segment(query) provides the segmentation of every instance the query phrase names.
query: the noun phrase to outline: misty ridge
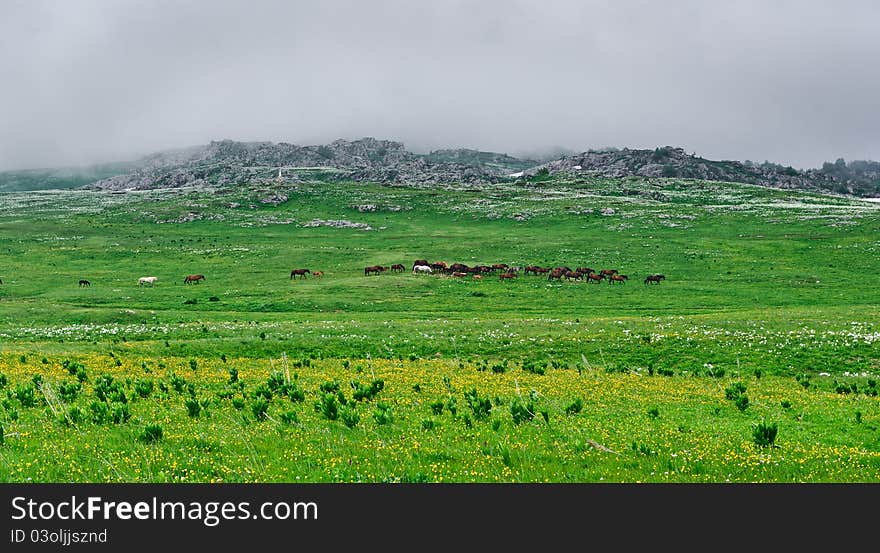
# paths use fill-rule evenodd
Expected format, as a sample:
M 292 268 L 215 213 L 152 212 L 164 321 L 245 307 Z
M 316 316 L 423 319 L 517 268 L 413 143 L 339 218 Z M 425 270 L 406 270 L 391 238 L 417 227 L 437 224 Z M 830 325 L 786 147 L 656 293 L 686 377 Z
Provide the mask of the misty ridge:
M 303 146 L 284 142 L 217 140 L 204 145 L 160 151 L 133 161 L 100 164 L 77 168 L 41 169 L 0 172 L 0 191 L 20 191 L 57 188 L 120 191 L 191 187 L 225 187 L 297 181 L 303 178 L 317 178 L 329 182 L 342 180 L 394 184 L 438 185 L 445 183 L 471 184 L 526 181 L 541 177 L 562 174 L 614 178 L 636 177 L 689 179 L 744 183 L 777 188 L 817 191 L 865 197 L 880 197 L 880 162 L 863 160 L 826 162 L 821 168 L 802 170 L 769 162 L 710 160 L 676 147 L 666 146 L 653 149 L 604 148 L 566 154 L 550 159 L 525 159 L 506 154 L 468 149 L 441 149 L 419 154 L 408 150 L 402 142 L 367 137 L 357 140 L 336 140 L 327 144 Z

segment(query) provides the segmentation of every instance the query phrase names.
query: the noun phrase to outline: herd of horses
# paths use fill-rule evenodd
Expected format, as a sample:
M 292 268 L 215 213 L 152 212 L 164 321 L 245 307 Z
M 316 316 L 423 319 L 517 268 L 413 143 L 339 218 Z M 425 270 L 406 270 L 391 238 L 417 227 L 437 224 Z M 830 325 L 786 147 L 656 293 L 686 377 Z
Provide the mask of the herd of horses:
M 497 274 L 501 282 L 517 278 L 519 274 L 538 276 L 546 274 L 549 280 L 585 281 L 589 283 L 600 283 L 605 280 L 611 284 L 619 283 L 624 284 L 629 280 L 628 275 L 621 274 L 617 269 L 602 269 L 598 271 L 588 267 L 579 267 L 572 269 L 566 266 L 546 267 L 532 265 L 520 267 L 501 263 L 469 266 L 462 263 L 448 264 L 442 261 L 429 262 L 425 259 L 419 259 L 412 264 L 412 274 L 440 274 L 460 278 L 471 276 L 476 280 L 481 280 L 487 275 Z M 385 273 L 401 273 L 407 270 L 406 265 L 397 263 L 389 266 L 375 265 L 364 267 L 364 276 L 379 275 Z M 324 272 L 318 271 L 312 272 L 306 268 L 291 270 L 290 279 L 297 277 L 304 278 L 307 273 L 313 276 L 323 276 Z M 658 284 L 666 278 L 664 274 L 649 274 L 644 281 L 645 285 Z
M 471 266 L 461 263 L 448 264 L 442 261 L 430 263 L 422 258 L 413 263 L 412 274 L 441 274 L 459 278 L 470 276 L 475 280 L 481 280 L 487 275 L 498 274 L 500 281 L 508 281 L 517 278 L 519 274 L 536 276 L 547 275 L 548 280 L 586 281 L 588 283 L 600 283 L 606 280 L 611 284 L 619 283 L 624 284 L 629 280 L 629 276 L 619 273 L 618 269 L 602 269 L 598 271 L 588 267 L 578 267 L 573 270 L 567 266 L 547 267 L 532 265 L 520 267 L 501 263 Z M 364 267 L 364 276 L 379 275 L 386 272 L 401 273 L 407 270 L 405 264 L 394 264 L 389 266 L 377 265 Z M 312 271 L 307 268 L 298 268 L 290 271 L 290 279 L 305 279 L 307 274 L 317 278 L 324 277 L 324 271 Z M 183 284 L 196 284 L 207 279 L 204 274 L 191 274 L 184 277 Z M 662 274 L 650 274 L 645 277 L 644 285 L 658 284 L 667 278 Z M 155 276 L 139 277 L 137 282 L 139 286 L 154 286 L 159 278 Z M 84 279 L 79 279 L 79 287 L 91 287 L 91 281 Z M 0 286 L 4 282 L 0 278 Z

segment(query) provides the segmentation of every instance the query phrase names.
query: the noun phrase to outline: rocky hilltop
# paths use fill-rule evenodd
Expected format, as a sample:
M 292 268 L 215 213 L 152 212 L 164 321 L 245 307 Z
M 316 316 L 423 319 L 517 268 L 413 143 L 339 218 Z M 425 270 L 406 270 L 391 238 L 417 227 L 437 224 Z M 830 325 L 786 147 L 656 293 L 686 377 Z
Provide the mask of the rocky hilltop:
M 424 183 L 458 182 L 469 183 L 498 181 L 506 176 L 506 167 L 456 161 L 454 156 L 426 156 L 407 151 L 401 142 L 365 138 L 354 141 L 338 140 L 326 145 L 301 146 L 287 143 L 258 142 L 214 141 L 204 146 L 155 154 L 142 159 L 136 171 L 91 183 L 87 188 L 99 190 L 135 190 L 202 185 L 219 186 L 246 183 L 261 183 L 276 180 L 296 180 L 299 170 L 319 168 L 331 169 L 338 173 L 337 177 L 360 181 Z M 491 160 L 504 154 L 485 153 Z
M 709 160 L 670 146 L 653 149 L 604 149 L 572 154 L 544 163 L 498 153 L 464 149 L 435 150 L 427 154 L 409 152 L 401 142 L 365 138 L 353 141 L 337 140 L 328 144 L 303 146 L 288 143 L 215 141 L 206 145 L 157 153 L 132 163 L 133 170 L 88 184 L 84 188 L 116 191 L 197 186 L 212 187 L 297 181 L 305 173 L 322 176 L 325 180 L 346 180 L 415 184 L 519 182 L 540 180 L 544 176 L 563 174 L 609 177 L 665 177 L 748 183 L 770 187 L 830 192 L 872 197 L 880 196 L 880 162 L 865 161 L 825 163 L 821 169 L 800 170 L 771 163 Z
M 800 170 L 771 163 L 756 164 L 749 162 L 711 160 L 686 153 L 683 149 L 668 146 L 654 149 L 617 149 L 593 150 L 565 157 L 530 168 L 524 172 L 524 178 L 533 177 L 540 173 L 551 174 L 563 173 L 586 174 L 605 177 L 623 177 L 632 176 L 681 178 L 745 183 L 778 188 L 832 192 L 862 196 L 880 196 L 880 163 L 868 161 L 855 161 L 848 163 L 841 159 L 834 163 L 825 163 L 821 169 Z

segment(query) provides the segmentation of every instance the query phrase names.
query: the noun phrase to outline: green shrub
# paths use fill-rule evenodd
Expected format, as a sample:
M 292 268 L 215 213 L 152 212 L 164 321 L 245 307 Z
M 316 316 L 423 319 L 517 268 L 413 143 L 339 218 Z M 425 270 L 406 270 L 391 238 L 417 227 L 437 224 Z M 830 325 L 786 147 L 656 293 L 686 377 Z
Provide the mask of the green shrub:
M 774 445 L 777 436 L 778 428 L 776 423 L 772 423 L 768 424 L 763 420 L 753 427 L 752 435 L 755 444 L 760 447 L 768 447 Z
M 360 416 L 352 406 L 345 406 L 340 409 L 340 418 L 347 428 L 354 428 L 358 424 L 360 420 Z
M 373 417 L 377 425 L 384 425 L 389 424 L 393 422 L 393 415 L 389 405 L 381 401 L 376 404 L 376 407 L 373 413 Z
M 189 398 L 185 400 L 184 404 L 186 408 L 188 416 L 191 418 L 198 418 L 202 410 L 202 406 L 199 401 L 194 398 Z
M 746 386 L 741 382 L 733 383 L 725 389 L 725 395 L 726 399 L 734 401 L 741 395 L 745 394 L 746 390 Z
M 61 383 L 58 387 L 58 395 L 64 402 L 69 403 L 74 402 L 82 387 L 80 382 L 73 382 L 71 383 Z
M 257 397 L 251 405 L 251 409 L 255 419 L 261 421 L 266 419 L 269 404 L 267 400 L 263 397 Z
M 315 404 L 315 410 L 323 415 L 327 420 L 334 421 L 339 418 L 339 404 L 337 400 L 337 396 L 333 393 L 325 392 Z
M 140 442 L 147 444 L 155 443 L 163 438 L 163 430 L 161 426 L 157 424 L 152 424 L 146 426 L 138 438 Z
M 442 399 L 438 399 L 430 404 L 430 408 L 435 415 L 441 415 L 445 404 Z
M 24 408 L 28 408 L 35 407 L 37 403 L 37 400 L 34 387 L 30 384 L 23 384 L 16 387 L 14 391 L 14 396 Z
M 658 418 L 660 413 L 659 414 L 659 410 L 657 407 L 653 407 L 647 410 L 647 414 L 652 418 Z
M 142 398 L 146 398 L 150 396 L 153 391 L 154 387 L 154 382 L 148 378 L 143 380 L 138 380 L 135 384 L 134 389 L 138 396 Z
M 513 399 L 510 405 L 510 412 L 512 416 L 514 424 L 518 425 L 519 423 L 530 421 L 534 418 L 536 410 L 534 405 L 530 400 L 527 404 L 521 398 L 517 397 Z
M 474 386 L 469 390 L 464 392 L 465 399 L 471 409 L 476 420 L 484 420 L 489 417 L 492 407 L 492 403 L 488 397 L 481 397 Z
M 580 397 L 576 399 L 569 403 L 565 408 L 565 413 L 569 415 L 576 414 L 581 412 L 583 408 L 583 402 Z
M 280 419 L 283 424 L 287 425 L 291 425 L 295 424 L 299 422 L 298 416 L 296 412 L 292 410 L 280 413 Z

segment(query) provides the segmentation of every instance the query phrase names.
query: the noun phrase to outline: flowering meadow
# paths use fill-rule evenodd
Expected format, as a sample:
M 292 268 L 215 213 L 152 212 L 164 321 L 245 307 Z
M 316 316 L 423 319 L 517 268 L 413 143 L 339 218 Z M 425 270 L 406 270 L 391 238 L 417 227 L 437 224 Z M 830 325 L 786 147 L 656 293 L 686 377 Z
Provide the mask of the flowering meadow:
M 672 179 L 558 179 L 529 185 L 390 186 L 303 181 L 274 190 L 202 189 L 114 194 L 71 190 L 0 194 L 0 482 L 877 482 L 880 478 L 880 204 L 827 195 Z M 613 268 L 630 277 L 625 284 L 550 281 L 544 276 L 466 278 L 406 272 L 364 276 L 366 266 L 412 263 L 419 258 L 467 263 Z M 289 200 L 279 205 L 262 204 L 258 198 L 281 191 Z M 293 280 L 294 267 L 325 273 Z M 643 283 L 646 274 L 666 274 L 661 284 Z M 183 284 L 187 274 L 205 274 L 203 283 Z M 157 276 L 154 287 L 137 285 L 143 276 Z M 345 225 L 314 225 L 315 221 L 346 221 Z

